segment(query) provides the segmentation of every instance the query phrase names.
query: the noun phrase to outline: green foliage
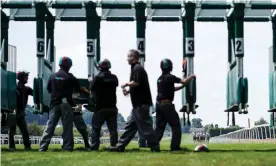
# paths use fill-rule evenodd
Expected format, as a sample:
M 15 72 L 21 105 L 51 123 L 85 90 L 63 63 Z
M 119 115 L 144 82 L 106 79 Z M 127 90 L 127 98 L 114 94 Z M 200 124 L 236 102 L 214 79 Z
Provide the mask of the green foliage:
M 193 118 L 191 121 L 191 126 L 194 128 L 202 128 L 203 127 L 202 123 L 202 119 L 198 118 Z
M 227 134 L 227 133 L 242 129 L 241 127 L 237 126 L 231 126 L 227 128 L 210 128 L 210 136 L 212 137 L 217 136 L 223 134 Z
M 258 125 L 268 124 L 268 123 L 262 116 L 259 120 L 254 123 L 256 127 Z

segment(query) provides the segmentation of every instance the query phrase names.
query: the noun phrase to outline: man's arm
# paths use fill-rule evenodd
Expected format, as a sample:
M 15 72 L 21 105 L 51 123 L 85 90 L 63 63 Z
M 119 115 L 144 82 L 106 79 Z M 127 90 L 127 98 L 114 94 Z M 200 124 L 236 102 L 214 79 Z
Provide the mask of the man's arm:
M 127 86 L 131 87 L 130 88 L 139 86 L 143 77 L 144 73 L 145 75 L 145 71 L 142 67 L 138 67 L 134 69 L 133 74 L 133 80 L 131 80 L 131 81 L 127 83 L 122 85 L 122 88 L 125 88 Z
M 27 94 L 31 96 L 33 96 L 33 89 L 31 87 L 27 87 Z
M 185 87 L 193 78 L 197 77 L 195 75 L 191 75 L 186 78 L 182 79 L 180 83 L 184 85 Z
M 175 87 L 175 91 L 177 91 L 182 89 L 186 86 L 183 85 Z
M 181 79 L 180 78 L 173 75 L 172 74 L 172 79 L 173 83 L 181 83 Z M 177 91 L 182 89 L 186 86 L 184 85 L 180 85 L 182 86 L 178 86 L 174 88 L 174 91 Z
M 188 84 L 191 79 L 195 78 L 195 75 L 192 75 L 188 76 L 188 77 L 181 80 L 180 78 L 176 77 L 174 77 L 174 83 L 180 83 L 183 85 L 176 87 L 175 86 L 175 91 L 181 90 L 182 89 Z

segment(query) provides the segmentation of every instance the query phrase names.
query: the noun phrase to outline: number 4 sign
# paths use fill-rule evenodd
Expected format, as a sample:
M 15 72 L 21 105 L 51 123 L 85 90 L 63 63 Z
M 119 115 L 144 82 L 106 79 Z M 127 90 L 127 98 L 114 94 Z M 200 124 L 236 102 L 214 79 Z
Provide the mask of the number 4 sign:
M 137 38 L 137 48 L 140 53 L 141 54 L 145 54 L 145 39 L 143 38 Z

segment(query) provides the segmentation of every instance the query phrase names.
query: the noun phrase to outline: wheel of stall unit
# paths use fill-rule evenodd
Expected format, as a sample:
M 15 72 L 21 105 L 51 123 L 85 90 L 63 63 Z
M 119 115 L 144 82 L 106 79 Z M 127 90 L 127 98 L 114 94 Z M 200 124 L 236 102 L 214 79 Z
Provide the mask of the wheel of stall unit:
M 242 79 L 242 103 L 244 104 L 248 103 L 248 80 L 246 77 Z
M 236 87 L 237 87 L 236 91 L 237 103 L 235 104 L 239 104 L 242 103 L 242 79 L 244 78 L 238 78 L 238 81 L 236 83 Z
M 274 108 L 274 102 L 275 104 L 274 99 L 274 88 L 275 82 L 274 84 L 275 80 L 274 82 L 275 75 L 274 77 L 274 72 L 270 72 L 272 73 L 269 73 L 269 104 L 270 108 Z

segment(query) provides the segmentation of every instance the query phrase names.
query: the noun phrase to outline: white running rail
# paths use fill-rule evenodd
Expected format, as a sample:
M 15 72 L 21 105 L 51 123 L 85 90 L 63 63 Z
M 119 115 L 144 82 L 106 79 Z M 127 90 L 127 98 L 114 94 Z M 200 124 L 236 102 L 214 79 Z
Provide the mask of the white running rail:
M 255 126 L 251 128 L 247 128 L 241 129 L 236 131 L 210 138 L 210 143 L 235 143 L 275 143 L 276 145 L 276 126 L 272 127 L 269 126 L 269 124 L 267 124 L 263 125 Z

